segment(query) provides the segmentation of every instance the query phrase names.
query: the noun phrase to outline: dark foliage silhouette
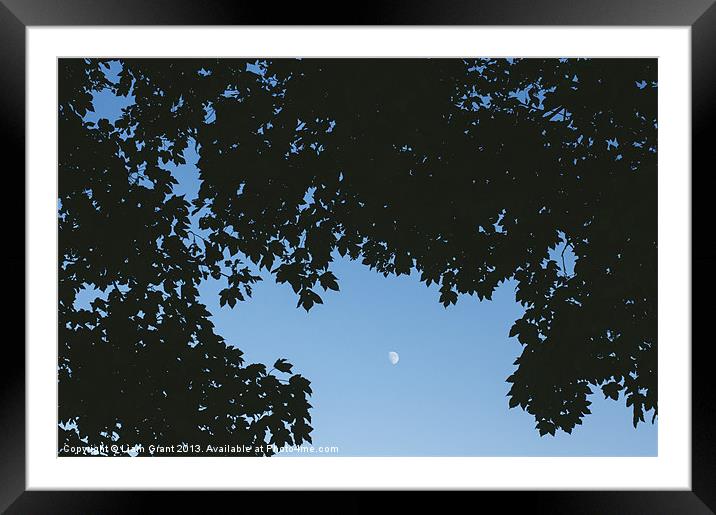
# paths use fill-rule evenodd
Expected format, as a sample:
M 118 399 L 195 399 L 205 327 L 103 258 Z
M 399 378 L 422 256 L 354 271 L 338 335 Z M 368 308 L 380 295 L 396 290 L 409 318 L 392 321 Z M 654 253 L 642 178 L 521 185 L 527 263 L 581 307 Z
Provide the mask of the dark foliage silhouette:
M 417 60 L 125 60 L 115 82 L 105 77 L 103 60 L 62 60 L 60 64 L 60 420 L 74 420 L 79 431 L 61 431 L 62 437 L 142 442 L 215 442 L 223 438 L 251 445 L 310 441 L 309 383 L 281 359 L 274 366 L 279 379 L 260 365 L 244 365 L 240 353 L 215 333 L 196 287 L 208 277 L 225 281 L 219 301 L 232 307 L 250 295 L 258 267 L 295 291 L 298 305 L 308 311 L 321 302 L 321 290 L 339 290 L 339 279 L 330 271 L 334 251 L 386 275 L 417 273 L 423 283 L 439 285 L 439 302 L 448 307 L 465 294 L 488 300 L 501 282 L 516 280 L 516 298 L 527 309 L 510 331 L 524 346 L 510 381 L 509 407 L 519 406 L 534 416 L 540 435 L 570 432 L 590 412 L 588 396 L 597 388 L 614 401 L 624 397 L 636 427 L 648 410 L 657 413 L 656 61 L 635 59 Z M 162 165 L 181 164 L 189 144 L 198 148 L 201 188 L 192 203 L 174 194 L 175 178 Z M 136 99 L 116 121 L 85 122 L 92 91 L 104 88 Z M 109 294 L 87 309 L 75 308 L 75 295 L 87 283 Z M 566 251 L 575 258 L 566 266 Z

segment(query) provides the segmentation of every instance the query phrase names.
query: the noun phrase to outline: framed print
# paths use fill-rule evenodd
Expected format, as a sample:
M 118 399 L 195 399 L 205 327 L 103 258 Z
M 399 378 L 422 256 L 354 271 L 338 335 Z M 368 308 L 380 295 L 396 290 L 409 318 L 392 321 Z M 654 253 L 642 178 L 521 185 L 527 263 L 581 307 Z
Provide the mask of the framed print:
M 226 499 L 255 490 L 351 490 L 349 508 L 362 512 L 376 490 L 461 490 L 463 496 L 509 496 L 527 509 L 539 502 L 551 512 L 711 513 L 715 505 L 707 340 L 692 335 L 707 308 L 691 292 L 708 292 L 713 254 L 693 236 L 707 233 L 709 216 L 691 170 L 705 166 L 713 111 L 715 7 L 704 1 L 681 5 L 598 6 L 552 3 L 527 11 L 514 4 L 463 1 L 446 10 L 435 3 L 366 6 L 354 19 L 287 11 L 276 16 L 253 5 L 250 14 L 236 4 L 180 2 L 146 4 L 3 2 L 4 144 L 24 164 L 26 196 L 26 348 L 5 377 L 2 506 L 11 513 L 133 511 L 130 506 L 179 494 L 182 509 L 200 509 L 209 493 Z

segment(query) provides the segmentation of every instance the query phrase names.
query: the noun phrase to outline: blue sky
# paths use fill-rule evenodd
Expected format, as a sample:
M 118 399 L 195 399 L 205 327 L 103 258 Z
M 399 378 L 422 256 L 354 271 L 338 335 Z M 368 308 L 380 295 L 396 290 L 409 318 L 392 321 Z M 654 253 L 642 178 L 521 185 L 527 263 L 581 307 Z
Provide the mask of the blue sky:
M 314 393 L 311 399 L 314 446 L 338 446 L 338 456 L 652 456 L 657 454 L 657 424 L 641 424 L 635 430 L 623 401 L 604 400 L 600 392 L 592 396 L 592 412 L 572 434 L 558 433 L 556 437 L 538 435 L 533 417 L 518 408 L 508 409 L 506 379 L 514 370 L 513 362 L 522 350 L 518 340 L 507 336 L 513 321 L 520 317 L 523 309 L 514 300 L 514 282 L 503 283 L 490 301 L 479 302 L 475 297 L 461 297 L 456 306 L 445 309 L 438 301 L 438 289 L 419 282 L 417 275 L 386 278 L 359 263 L 336 256 L 332 269 L 339 280 L 340 292 L 321 293 L 325 304 L 314 306 L 309 313 L 296 308 L 297 297 L 288 285 L 279 285 L 269 276 L 255 286 L 253 298 L 232 308 L 219 306 L 218 293 L 224 283 L 210 281 L 201 287 L 201 297 L 212 313 L 217 332 L 244 351 L 247 362 L 273 363 L 277 358 L 287 358 L 298 372 L 311 380 Z M 171 168 L 180 183 L 177 190 L 191 198 L 199 186 L 195 151 L 187 151 L 187 165 Z M 115 118 L 130 99 L 120 99 L 106 92 L 95 95 L 96 112 L 90 118 Z M 388 360 L 388 351 L 398 351 L 401 361 L 394 367 Z

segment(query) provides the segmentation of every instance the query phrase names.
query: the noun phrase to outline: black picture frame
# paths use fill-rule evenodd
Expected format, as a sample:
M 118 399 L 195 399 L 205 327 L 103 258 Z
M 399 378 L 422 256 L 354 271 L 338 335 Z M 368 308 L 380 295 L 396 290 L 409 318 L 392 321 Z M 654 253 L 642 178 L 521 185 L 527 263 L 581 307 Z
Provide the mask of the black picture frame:
M 708 299 L 714 284 L 713 273 L 716 257 L 707 237 L 713 210 L 706 208 L 709 189 L 700 185 L 709 174 L 716 108 L 716 3 L 712 0 L 603 0 L 599 2 L 579 0 L 496 0 L 474 1 L 405 0 L 381 3 L 364 1 L 347 8 L 339 3 L 282 4 L 280 8 L 264 2 L 167 0 L 0 0 L 0 121 L 6 178 L 18 178 L 14 186 L 24 190 L 25 136 L 25 30 L 28 26 L 127 25 L 456 25 L 691 26 L 692 112 L 692 431 L 692 491 L 538 492 L 452 492 L 449 499 L 461 504 L 493 500 L 512 510 L 555 513 L 712 513 L 716 508 L 716 450 L 713 420 L 715 402 L 709 387 L 713 371 L 709 354 L 711 340 L 700 332 L 712 311 Z M 12 513 L 116 513 L 149 511 L 149 503 L 174 511 L 205 511 L 210 493 L 212 506 L 219 499 L 247 508 L 247 502 L 267 506 L 269 502 L 266 492 L 77 492 L 25 491 L 25 358 L 23 349 L 8 337 L 2 351 L 5 365 L 0 376 L 1 391 L 0 432 L 0 509 Z M 21 236 L 8 251 L 7 272 L 17 276 L 22 267 L 26 278 L 33 271 L 26 268 Z M 354 492 L 340 502 L 340 512 L 365 512 L 376 494 Z M 290 493 L 290 505 L 310 506 L 305 500 L 306 493 Z M 410 494 L 427 508 L 430 502 L 421 491 Z M 278 507 L 285 500 L 272 493 L 270 503 Z M 399 496 L 388 502 L 402 502 Z M 22 198 L 13 188 L 12 196 Z

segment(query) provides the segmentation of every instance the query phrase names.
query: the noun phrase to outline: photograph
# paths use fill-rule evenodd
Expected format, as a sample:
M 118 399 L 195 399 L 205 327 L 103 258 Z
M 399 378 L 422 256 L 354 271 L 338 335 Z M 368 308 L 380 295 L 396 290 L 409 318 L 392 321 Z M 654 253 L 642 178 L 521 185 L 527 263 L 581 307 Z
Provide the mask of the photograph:
M 654 57 L 451 57 L 447 58 L 115 57 L 60 57 L 57 61 L 57 457 L 316 457 L 659 457 L 658 375 L 658 59 Z

